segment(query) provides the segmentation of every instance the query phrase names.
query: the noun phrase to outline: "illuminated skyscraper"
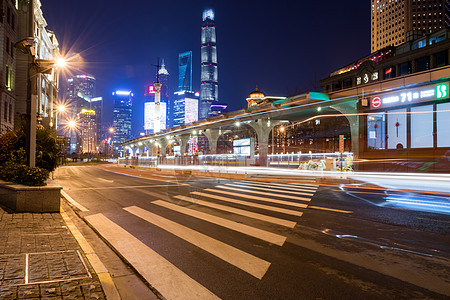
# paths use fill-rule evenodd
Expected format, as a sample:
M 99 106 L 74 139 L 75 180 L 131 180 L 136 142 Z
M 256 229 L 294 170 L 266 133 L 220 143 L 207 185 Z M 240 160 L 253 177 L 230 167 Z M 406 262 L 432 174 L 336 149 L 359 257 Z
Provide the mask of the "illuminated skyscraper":
M 202 119 L 208 117 L 211 104 L 218 102 L 218 79 L 217 56 L 216 38 L 215 21 L 214 23 L 215 15 L 213 9 L 207 9 L 203 11 L 201 34 L 201 81 L 200 104 L 199 118 Z
M 82 153 L 97 153 L 97 126 L 96 121 L 95 110 L 86 109 L 82 109 L 77 115 L 79 133 L 78 136 L 79 141 L 78 142 L 79 149 L 76 151 Z
M 192 51 L 186 51 L 188 52 L 181 53 L 179 54 L 178 65 L 179 74 L 178 87 L 178 91 L 192 91 Z
M 103 102 L 101 97 L 95 97 L 96 93 L 96 78 L 90 75 L 84 74 L 79 74 L 68 79 L 67 83 L 68 83 L 64 98 L 67 99 L 68 105 L 67 110 L 71 119 L 76 119 L 81 110 L 86 109 L 95 111 L 96 138 L 101 139 L 102 135 L 102 106 Z M 81 149 L 79 144 L 80 140 L 76 132 L 71 132 L 71 152 L 75 152 Z
M 422 35 L 450 26 L 450 1 L 448 0 L 371 0 L 371 53 L 388 46 L 396 46 L 412 39 L 416 39 Z
M 197 92 L 195 93 L 191 91 L 180 91 L 175 93 L 174 99 L 173 122 L 174 126 L 186 125 L 198 121 L 198 114 L 199 116 L 198 109 L 199 105 L 198 101 L 199 93 Z
M 122 148 L 118 145 L 132 138 L 132 99 L 133 95 L 131 91 L 114 91 L 113 94 L 113 125 L 114 131 L 113 138 L 114 150 L 121 152 Z

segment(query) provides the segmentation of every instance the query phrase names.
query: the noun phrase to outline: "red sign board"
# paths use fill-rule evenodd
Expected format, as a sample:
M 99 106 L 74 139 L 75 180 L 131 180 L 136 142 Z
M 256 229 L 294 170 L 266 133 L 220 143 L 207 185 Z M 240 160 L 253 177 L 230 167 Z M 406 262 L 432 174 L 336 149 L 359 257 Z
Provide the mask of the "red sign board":
M 152 85 L 151 84 L 148 88 L 148 93 L 151 94 L 155 94 L 156 92 L 155 87 Z
M 380 97 L 374 97 L 373 99 L 372 97 L 371 104 L 373 108 L 377 108 L 381 106 L 382 102 Z

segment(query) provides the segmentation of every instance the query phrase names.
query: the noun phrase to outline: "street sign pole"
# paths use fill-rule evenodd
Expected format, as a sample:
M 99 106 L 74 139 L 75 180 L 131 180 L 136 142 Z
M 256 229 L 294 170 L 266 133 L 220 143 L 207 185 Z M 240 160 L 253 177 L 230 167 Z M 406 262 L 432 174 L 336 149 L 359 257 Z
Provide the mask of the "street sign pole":
M 344 135 L 339 135 L 339 144 L 340 160 L 340 167 L 342 173 L 343 171 L 343 160 L 344 144 Z

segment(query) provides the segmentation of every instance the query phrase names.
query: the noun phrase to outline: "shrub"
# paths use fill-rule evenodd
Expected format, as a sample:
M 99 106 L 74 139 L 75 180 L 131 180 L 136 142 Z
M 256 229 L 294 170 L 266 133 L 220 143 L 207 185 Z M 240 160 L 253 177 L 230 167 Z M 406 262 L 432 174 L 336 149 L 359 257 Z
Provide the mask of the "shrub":
M 6 162 L 0 170 L 0 179 L 7 181 L 33 186 L 40 186 L 45 185 L 46 181 L 49 176 L 49 171 L 38 167 L 31 168 L 25 165 L 13 163 L 14 162 Z
M 8 132 L 0 137 L 0 178 L 4 180 L 33 186 L 44 185 L 50 173 L 56 169 L 60 150 L 56 143 L 56 139 L 50 130 L 42 127 L 38 127 L 36 137 L 36 167 L 31 168 L 26 165 L 26 153 L 24 149 L 26 148 L 26 137 L 24 131 L 20 129 Z
M 45 185 L 50 172 L 48 170 L 37 167 L 33 167 L 31 168 L 27 167 L 26 166 L 27 170 L 25 174 L 25 177 L 21 183 L 28 185 L 37 186 Z

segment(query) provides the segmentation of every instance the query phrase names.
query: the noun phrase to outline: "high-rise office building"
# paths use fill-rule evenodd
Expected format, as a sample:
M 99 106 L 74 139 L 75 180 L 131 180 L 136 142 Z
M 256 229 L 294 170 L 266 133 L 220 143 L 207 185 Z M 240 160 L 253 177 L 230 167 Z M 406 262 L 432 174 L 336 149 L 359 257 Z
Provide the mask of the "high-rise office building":
M 84 74 L 80 74 L 68 79 L 65 95 L 65 99 L 67 99 L 68 105 L 67 112 L 72 115 L 71 118 L 73 119 L 77 118 L 78 114 L 84 109 L 95 111 L 96 137 L 97 138 L 96 143 L 103 138 L 102 121 L 103 100 L 102 97 L 96 97 L 96 80 L 94 76 Z M 71 143 L 71 152 L 79 151 L 80 149 L 79 145 L 80 137 L 76 137 L 76 132 L 72 132 Z
M 77 152 L 82 153 L 98 153 L 97 133 L 96 114 L 95 110 L 87 109 L 83 108 L 77 115 L 77 121 L 79 129 L 78 140 L 78 144 L 79 148 Z
M 191 91 L 180 91 L 175 93 L 174 101 L 173 120 L 173 125 L 177 126 L 189 124 L 198 121 L 199 93 L 195 93 Z
M 209 113 L 211 104 L 218 102 L 218 78 L 217 55 L 216 37 L 215 18 L 214 9 L 207 9 L 203 11 L 201 34 L 201 80 L 200 103 L 199 119 L 207 118 Z
M 407 41 L 415 39 L 424 34 L 430 33 L 441 29 L 450 26 L 450 0 L 371 0 L 371 53 L 388 46 L 395 46 L 403 43 Z
M 179 74 L 178 87 L 178 91 L 192 91 L 192 51 L 186 51 L 188 52 L 181 53 L 179 54 L 178 65 Z
M 123 153 L 120 144 L 132 138 L 132 101 L 133 93 L 129 91 L 118 90 L 118 91 L 113 92 L 113 130 L 114 128 L 113 136 L 113 140 L 114 150 L 120 153 Z

